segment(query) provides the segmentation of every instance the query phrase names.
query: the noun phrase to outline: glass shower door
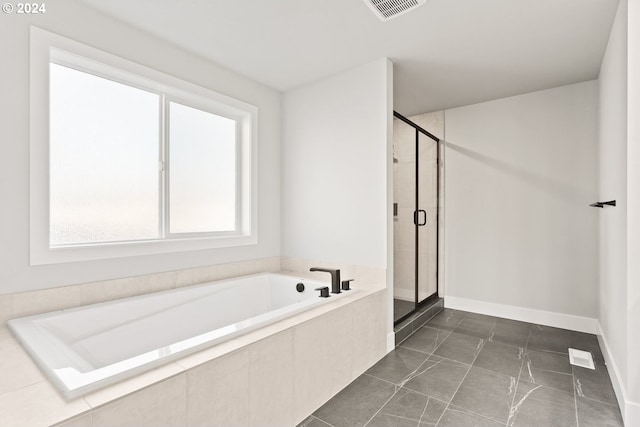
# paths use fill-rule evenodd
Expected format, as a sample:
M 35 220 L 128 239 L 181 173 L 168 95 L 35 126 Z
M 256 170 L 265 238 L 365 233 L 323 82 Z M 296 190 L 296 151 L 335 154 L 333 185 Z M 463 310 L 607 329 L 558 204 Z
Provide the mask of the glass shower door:
M 429 137 L 424 130 L 407 119 L 395 118 L 394 123 L 394 157 L 393 161 L 394 177 L 394 321 L 398 323 L 409 316 L 424 302 L 438 293 L 438 190 L 439 186 L 438 167 L 438 143 Z
M 417 262 L 418 266 L 417 285 L 417 303 L 423 302 L 437 292 L 438 242 L 438 215 L 438 143 L 420 132 L 418 138 L 418 204 L 417 209 L 419 213 L 417 226 L 418 230 L 418 240 Z
M 413 127 L 398 119 L 394 119 L 394 156 L 393 160 L 394 180 L 394 320 L 398 320 L 414 311 L 416 306 L 416 283 L 415 279 L 416 269 L 416 227 L 414 221 L 414 216 L 416 209 L 416 167 L 417 163 L 416 140 L 416 132 Z

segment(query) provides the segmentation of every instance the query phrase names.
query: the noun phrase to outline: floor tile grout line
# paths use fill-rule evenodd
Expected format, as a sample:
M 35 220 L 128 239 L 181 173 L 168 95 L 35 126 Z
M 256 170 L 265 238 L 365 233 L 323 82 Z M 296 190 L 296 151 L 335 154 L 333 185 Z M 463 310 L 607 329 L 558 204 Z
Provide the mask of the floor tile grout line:
M 510 410 L 509 416 L 505 425 L 505 427 L 509 427 L 509 423 L 512 418 L 512 411 L 515 400 L 516 397 L 522 371 L 527 353 L 527 347 L 531 334 L 531 324 L 529 324 L 529 328 L 526 341 L 524 347 L 519 347 L 522 348 L 522 358 L 521 365 L 516 382 Z
M 575 374 L 571 373 L 567 373 L 551 370 L 542 369 L 538 369 L 534 368 L 536 371 L 543 372 L 554 373 L 552 374 L 563 375 L 572 376 Z
M 444 415 L 451 405 L 451 403 L 455 397 L 460 388 L 474 364 L 480 353 L 484 347 L 486 340 L 482 338 L 482 345 L 480 349 L 469 366 L 465 374 L 460 383 L 453 394 L 445 409 L 437 421 L 435 425 L 437 426 L 440 422 Z M 462 322 L 461 320 L 456 327 Z M 453 333 L 453 329 L 449 332 Z M 463 319 L 467 317 L 463 316 Z M 475 414 L 481 416 L 481 414 Z M 468 411 L 472 414 L 473 412 Z M 495 324 L 494 327 L 495 329 Z
M 480 349 L 474 358 L 468 369 L 458 386 L 452 395 L 452 396 L 440 417 L 437 421 L 436 423 L 436 427 L 440 422 L 442 418 L 451 405 L 451 403 L 455 397 L 465 379 L 473 366 L 473 364 L 477 358 L 484 347 L 485 342 L 486 341 L 482 340 L 482 345 Z
M 528 399 L 531 394 L 542 387 L 544 386 L 540 385 L 537 385 L 537 386 L 525 393 L 519 401 L 510 409 L 510 413 L 507 422 L 507 427 L 512 418 L 512 414 L 519 409 L 520 405 L 521 405 Z M 531 400 L 537 400 L 533 398 L 532 398 Z
M 444 402 L 442 403 L 446 403 L 445 409 L 443 411 L 441 415 L 437 421 L 436 421 L 435 425 L 436 427 L 442 417 L 446 411 L 449 405 L 449 403 L 448 402 Z M 429 401 L 432 397 L 416 391 L 409 388 L 406 389 L 412 392 L 414 392 L 427 397 L 427 407 Z M 419 370 L 423 365 L 429 361 L 429 358 L 427 358 L 422 364 L 418 366 L 418 368 L 409 375 L 408 377 Z M 395 391 L 394 395 L 405 386 L 407 381 L 403 380 L 403 385 Z M 443 402 L 438 399 L 433 398 L 436 400 L 441 402 Z M 436 364 L 439 364 L 440 362 L 441 361 L 437 361 Z M 447 360 L 449 359 L 441 358 Z M 469 370 L 470 368 L 472 366 L 469 366 Z M 419 427 L 419 423 L 418 422 L 418 427 Z M 432 365 L 432 367 L 434 366 L 436 365 Z M 452 394 L 452 398 L 453 400 L 453 396 Z M 426 412 L 426 408 L 425 406 L 425 410 Z M 455 391 L 454 394 L 455 396 Z M 424 410 L 423 413 L 424 415 Z M 422 418 L 421 416 L 421 418 L 420 421 Z M 465 375 L 466 377 L 466 374 Z M 457 389 L 456 390 L 457 392 Z M 386 403 L 385 404 L 386 406 Z M 376 414 L 377 416 L 377 413 Z M 375 415 L 374 416 L 375 418 Z
M 539 349 L 533 348 L 527 348 L 528 351 L 533 351 L 555 355 L 559 357 L 568 357 L 568 353 L 564 353 L 550 350 Z
M 443 400 L 436 398 L 432 396 L 416 390 L 406 386 L 403 386 L 405 387 L 401 387 L 411 392 L 430 399 L 434 399 L 435 400 L 443 403 L 447 406 L 447 402 Z
M 315 418 L 322 422 L 331 427 L 336 427 L 330 423 L 329 423 L 326 421 L 316 416 L 312 415 L 310 416 L 313 418 Z
M 424 393 L 407 387 L 406 385 L 400 388 L 405 388 L 410 391 L 425 397 L 439 401 L 446 404 L 447 402 Z M 392 382 L 375 376 L 367 373 L 363 373 L 362 375 L 366 375 L 377 380 L 379 380 L 391 385 L 397 386 L 398 384 Z M 445 358 L 440 358 L 448 362 L 455 363 L 453 364 L 459 365 L 462 363 L 453 360 Z M 466 366 L 460 366 L 463 367 L 467 367 L 467 369 L 471 367 L 471 365 L 461 364 Z M 425 362 L 429 360 L 428 358 Z
M 420 350 L 414 349 L 416 348 L 406 347 L 408 346 L 399 345 L 398 347 L 409 350 L 419 352 L 423 354 L 432 355 L 432 353 Z
M 388 381 L 380 379 L 381 380 L 394 385 L 394 392 L 373 415 L 363 426 L 366 427 L 380 412 L 398 392 L 402 389 L 408 378 L 414 374 L 428 361 L 429 357 L 427 357 L 417 368 L 404 378 L 401 382 L 402 386 L 398 387 L 398 384 Z M 378 378 L 376 377 L 365 372 L 364 375 L 368 375 L 374 378 Z
M 411 351 L 423 354 L 433 354 L 431 353 L 427 353 L 423 351 L 414 349 L 412 348 L 405 347 L 403 346 L 399 346 L 401 347 L 405 350 Z M 396 347 L 393 351 L 397 350 L 397 348 Z
M 434 355 L 435 351 L 440 347 L 447 338 L 451 335 L 452 331 L 446 331 L 438 329 L 437 328 L 438 331 L 447 332 L 447 334 L 442 341 L 438 344 L 437 337 L 436 340 L 436 345 L 431 352 L 427 353 L 426 351 L 419 350 L 401 345 L 402 343 L 398 346 L 401 347 L 411 350 L 431 355 Z M 409 336 L 407 339 L 403 340 L 403 343 L 410 338 Z
M 469 366 L 470 368 L 471 364 L 467 363 L 466 363 L 449 358 L 441 356 L 434 354 L 431 355 L 431 356 L 448 361 L 449 362 L 460 365 Z
M 448 409 L 450 405 L 448 402 L 445 408 L 440 416 L 436 422 L 435 425 L 437 427 L 444 415 Z
M 393 393 L 382 405 L 373 415 L 364 425 L 363 427 L 366 427 L 380 412 L 391 400 L 398 392 L 400 390 L 395 388 Z
M 429 362 L 429 358 L 427 358 L 413 371 L 409 374 L 403 378 L 403 379 L 400 383 L 396 384 L 396 387 L 398 387 L 402 388 L 410 381 L 414 378 L 420 375 L 421 375 L 432 368 L 440 364 L 441 361 L 438 361 L 434 364 L 422 371 L 420 371 L 420 369 L 428 360 Z
M 610 403 L 600 400 L 583 396 L 578 396 L 581 397 L 583 399 L 589 400 L 590 401 L 595 402 L 606 405 L 615 407 L 619 407 L 617 403 Z
M 424 328 L 426 324 L 439 314 L 442 310 L 438 311 L 435 315 L 433 315 L 430 317 L 428 319 L 418 326 L 416 330 L 422 328 L 423 326 Z M 423 315 L 429 311 L 430 310 L 426 310 L 421 314 Z
M 462 318 L 459 322 L 457 322 L 455 326 L 451 327 L 450 331 L 449 329 L 448 331 L 452 332 L 455 328 L 457 328 L 462 321 L 465 318 L 464 314 Z M 432 326 L 430 327 L 437 328 L 443 330 L 448 330 L 446 329 L 438 328 L 438 326 Z M 449 327 L 448 325 L 447 327 Z M 431 319 L 430 320 L 431 322 Z
M 488 338 L 481 338 L 474 336 L 472 337 L 475 338 L 481 339 L 482 343 L 481 342 L 481 347 L 471 363 L 465 375 L 454 393 L 450 401 L 445 409 L 445 413 L 447 409 L 448 410 L 450 405 L 462 384 L 466 378 L 471 369 L 474 365 L 475 362 L 479 356 L 485 345 L 488 340 Z M 494 421 L 497 421 L 493 419 L 485 416 L 481 414 L 476 413 L 472 411 L 464 410 L 468 412 Z M 497 326 L 497 321 L 493 326 L 491 330 L 492 333 L 494 331 L 496 326 Z M 528 345 L 528 341 L 531 331 L 530 327 L 529 330 L 527 339 L 527 343 Z M 518 378 L 515 378 L 516 384 L 516 389 L 519 376 L 518 374 Z M 523 357 L 526 352 L 527 351 L 523 351 Z M 520 371 L 522 368 L 522 362 L 521 363 Z M 439 424 L 442 415 L 438 421 Z M 508 423 L 509 421 L 509 417 L 506 422 Z M 514 398 L 515 396 L 515 388 L 514 390 Z M 455 328 L 452 332 L 453 333 L 455 332 Z M 517 347 L 518 349 L 523 348 L 521 347 Z M 510 376 L 508 377 L 512 378 L 514 377 Z M 506 345 L 510 345 L 508 344 L 503 344 Z M 466 318 L 466 316 L 462 319 Z M 467 334 L 463 334 L 461 335 L 465 335 Z M 482 369 L 484 368 L 480 368 L 478 369 Z M 512 402 L 513 404 L 513 400 L 512 398 Z M 492 336 L 491 333 L 490 336 Z M 466 335 L 469 336 L 471 335 Z M 516 346 L 511 346 L 514 347 Z
M 525 347 L 508 343 L 506 343 L 498 341 L 491 340 L 487 338 L 487 341 L 492 343 L 510 347 L 519 348 L 525 349 Z
M 419 391 L 413 390 L 415 389 L 410 388 L 405 385 L 397 390 L 399 391 L 403 389 L 404 389 L 409 392 L 417 394 L 423 397 L 427 397 L 428 398 L 442 403 L 446 405 L 449 404 L 445 401 L 437 398 Z M 387 381 L 383 380 L 391 385 L 396 385 Z M 375 377 L 373 377 L 377 379 L 379 378 Z
M 572 409 L 570 405 L 570 403 L 564 404 L 560 402 L 560 403 L 555 401 L 551 398 L 535 397 L 530 396 L 526 399 L 529 401 L 535 401 L 546 404 L 550 404 L 556 406 L 561 406 L 566 407 Z M 535 388 L 543 388 L 546 386 L 538 384 Z
M 499 421 L 489 416 L 467 409 L 453 405 L 449 405 L 454 407 L 455 408 L 460 408 L 459 412 L 464 412 L 475 415 L 484 419 L 489 420 L 495 423 L 500 424 L 501 421 Z M 455 411 L 457 409 L 451 409 Z
M 573 391 L 574 403 L 575 407 L 576 427 L 579 427 L 580 422 L 579 421 L 578 411 L 577 398 L 576 384 L 575 373 L 573 367 L 571 372 Z M 527 342 L 527 350 L 543 352 L 548 354 L 557 355 L 561 355 L 565 356 L 569 353 L 564 353 L 552 351 L 543 350 L 529 349 L 529 342 L 531 335 L 531 330 Z M 552 388 L 554 387 L 549 387 Z
M 427 401 L 420 417 L 418 421 L 418 423 L 417 427 L 420 427 L 420 425 L 429 405 L 430 399 L 431 398 L 427 398 Z
M 396 384 L 392 382 L 368 373 L 366 372 L 360 375 L 365 375 L 387 383 L 391 385 L 395 385 Z
M 527 381 L 526 379 L 522 379 L 522 381 L 535 385 L 541 385 L 546 388 L 550 389 L 554 391 L 564 393 L 570 395 L 575 395 L 575 391 L 569 391 L 559 388 L 558 387 L 544 384 L 534 383 L 536 382 Z M 598 401 L 601 403 L 605 403 L 606 402 L 602 402 Z M 595 399 L 590 399 L 593 400 Z
M 440 325 L 432 325 L 427 327 L 434 329 L 441 330 L 439 331 L 454 332 L 452 331 L 456 328 L 455 327 L 450 329 L 444 329 L 446 328 Z
M 419 395 L 425 397 L 436 400 L 445 404 L 446 406 L 447 402 L 444 401 L 436 398 L 432 396 L 416 390 L 406 386 L 405 386 L 397 390 L 403 389 L 403 388 L 411 392 Z
M 449 338 L 453 332 L 452 331 L 448 331 L 448 332 L 441 342 L 438 345 L 437 341 L 437 337 L 436 340 L 436 346 L 431 354 L 435 353 L 439 347 L 443 344 L 445 340 Z

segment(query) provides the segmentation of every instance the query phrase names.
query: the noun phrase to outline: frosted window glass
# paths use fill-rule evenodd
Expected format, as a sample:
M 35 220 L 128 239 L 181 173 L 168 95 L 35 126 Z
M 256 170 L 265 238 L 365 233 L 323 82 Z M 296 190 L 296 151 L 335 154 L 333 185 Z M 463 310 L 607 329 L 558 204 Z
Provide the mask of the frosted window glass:
M 50 244 L 54 245 L 158 238 L 159 232 L 159 95 L 52 63 L 50 67 Z
M 218 232 L 235 230 L 236 212 L 236 121 L 170 101 L 169 125 L 170 199 L 170 233 Z

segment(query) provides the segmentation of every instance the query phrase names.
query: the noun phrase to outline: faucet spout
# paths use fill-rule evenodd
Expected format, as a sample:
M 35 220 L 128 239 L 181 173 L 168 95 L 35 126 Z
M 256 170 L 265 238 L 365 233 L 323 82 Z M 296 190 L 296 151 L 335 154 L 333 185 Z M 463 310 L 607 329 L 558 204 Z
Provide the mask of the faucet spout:
M 309 269 L 312 272 L 318 271 L 319 272 L 326 272 L 331 274 L 331 293 L 341 293 L 340 286 L 340 269 L 329 269 L 313 267 Z

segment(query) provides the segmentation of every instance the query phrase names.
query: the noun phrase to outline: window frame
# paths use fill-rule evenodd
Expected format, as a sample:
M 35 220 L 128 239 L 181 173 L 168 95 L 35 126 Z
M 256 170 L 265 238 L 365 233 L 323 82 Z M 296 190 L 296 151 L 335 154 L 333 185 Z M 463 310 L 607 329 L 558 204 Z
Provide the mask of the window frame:
M 40 265 L 220 248 L 257 244 L 257 107 L 228 96 L 72 40 L 32 26 L 30 48 L 30 265 Z M 159 186 L 159 239 L 103 242 L 50 246 L 49 207 L 49 62 L 58 64 L 160 95 L 159 163 L 165 171 L 158 174 Z M 169 233 L 169 147 L 168 134 L 170 102 L 175 102 L 236 121 L 236 232 L 185 233 Z

